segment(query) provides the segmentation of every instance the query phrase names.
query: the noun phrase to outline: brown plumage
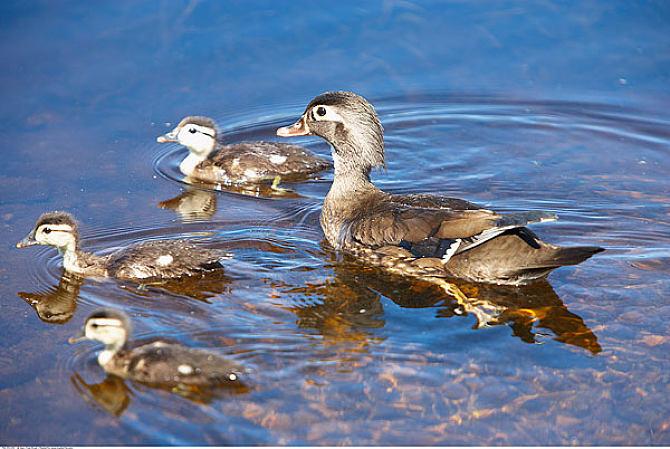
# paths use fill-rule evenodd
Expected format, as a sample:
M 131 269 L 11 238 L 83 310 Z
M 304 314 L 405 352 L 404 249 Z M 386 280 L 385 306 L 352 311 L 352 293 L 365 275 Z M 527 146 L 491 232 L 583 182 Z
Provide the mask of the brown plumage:
M 178 142 L 187 147 L 191 154 L 180 163 L 180 171 L 191 180 L 217 184 L 231 185 L 271 181 L 279 178 L 289 181 L 301 181 L 311 178 L 318 173 L 331 167 L 332 163 L 299 146 L 273 142 L 246 142 L 234 144 L 222 144 L 218 142 L 219 132 L 213 120 L 203 116 L 191 116 L 183 119 L 171 132 L 157 138 L 157 142 Z
M 285 181 L 300 181 L 308 179 L 318 173 L 331 167 L 330 163 L 299 146 L 279 143 L 260 141 L 226 145 L 221 145 L 205 160 L 197 165 L 193 173 L 189 176 L 205 182 L 226 184 L 253 183 L 272 180 L 278 176 Z
M 150 241 L 138 243 L 116 251 L 104 256 L 100 256 L 83 251 L 79 247 L 79 237 L 77 223 L 73 216 L 65 212 L 51 212 L 42 215 L 29 235 L 16 245 L 20 248 L 35 245 L 48 245 L 56 247 L 63 256 L 63 267 L 68 272 L 85 276 L 115 277 L 120 279 L 137 280 L 162 279 L 196 275 L 214 269 L 221 269 L 220 260 L 231 257 L 228 253 L 220 250 L 204 248 L 192 241 L 183 239 Z
M 555 215 L 541 211 L 499 214 L 463 200 L 426 194 L 392 195 L 379 190 L 371 183 L 369 175 L 372 167 L 384 165 L 383 129 L 371 104 L 363 98 L 350 92 L 330 92 L 317 97 L 311 102 L 298 122 L 277 132 L 281 136 L 313 134 L 324 138 L 332 145 L 335 171 L 333 184 L 324 202 L 321 217 L 321 224 L 328 242 L 335 247 L 395 273 L 420 277 L 458 277 L 480 282 L 519 285 L 544 277 L 555 268 L 579 263 L 603 249 L 598 247 L 582 247 L 562 248 L 544 242 L 524 226 L 528 224 L 557 219 Z
M 70 339 L 71 344 L 86 339 L 101 341 L 105 344 L 105 349 L 98 355 L 98 361 L 106 372 L 124 378 L 151 385 L 166 387 L 191 386 L 209 387 L 227 385 L 240 387 L 245 370 L 239 365 L 209 351 L 190 348 L 177 343 L 163 340 L 127 343 L 131 332 L 130 320 L 123 312 L 111 309 L 101 309 L 88 316 L 81 335 Z

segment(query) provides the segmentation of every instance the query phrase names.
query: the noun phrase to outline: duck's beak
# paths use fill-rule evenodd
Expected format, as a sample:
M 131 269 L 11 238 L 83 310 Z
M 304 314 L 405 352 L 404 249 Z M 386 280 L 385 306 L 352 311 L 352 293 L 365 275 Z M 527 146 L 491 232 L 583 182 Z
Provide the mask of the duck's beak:
M 82 329 L 79 334 L 76 335 L 69 338 L 68 341 L 69 344 L 75 344 L 87 339 L 84 333 L 84 330 Z
M 34 232 L 29 233 L 25 238 L 20 241 L 16 243 L 16 248 L 23 248 L 31 246 L 38 245 L 39 243 L 35 240 L 34 236 Z
M 179 142 L 178 141 L 177 135 L 178 133 L 176 129 L 170 132 L 163 135 L 157 137 L 156 141 L 159 143 L 175 142 Z
M 289 137 L 298 136 L 309 135 L 311 131 L 310 130 L 308 125 L 307 125 L 305 116 L 303 115 L 298 121 L 291 125 L 279 128 L 276 132 L 277 136 L 284 137 Z

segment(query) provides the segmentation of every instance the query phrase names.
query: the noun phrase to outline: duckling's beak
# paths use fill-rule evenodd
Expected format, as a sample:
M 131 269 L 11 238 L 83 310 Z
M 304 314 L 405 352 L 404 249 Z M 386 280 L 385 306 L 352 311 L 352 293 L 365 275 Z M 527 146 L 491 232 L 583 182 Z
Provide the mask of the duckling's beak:
M 68 339 L 68 343 L 71 344 L 75 344 L 85 340 L 87 340 L 87 338 L 84 333 L 84 332 L 83 328 L 78 335 L 73 336 Z
M 157 137 L 156 141 L 159 143 L 175 142 L 179 142 L 178 141 L 177 135 L 178 133 L 176 129 L 172 131 L 163 135 Z
M 38 245 L 39 243 L 35 240 L 34 236 L 34 232 L 32 232 L 20 241 L 16 243 L 16 248 L 23 248 L 31 246 Z
M 303 115 L 298 121 L 291 125 L 279 128 L 276 132 L 277 136 L 283 137 L 287 137 L 307 135 L 311 132 L 308 125 L 307 125 L 305 116 Z

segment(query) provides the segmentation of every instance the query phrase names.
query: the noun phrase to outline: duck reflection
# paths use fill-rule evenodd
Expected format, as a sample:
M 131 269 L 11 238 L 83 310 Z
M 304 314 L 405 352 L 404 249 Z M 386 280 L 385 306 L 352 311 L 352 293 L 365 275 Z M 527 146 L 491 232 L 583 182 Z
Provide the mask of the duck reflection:
M 88 402 L 92 401 L 108 413 L 118 417 L 126 410 L 130 402 L 132 393 L 121 378 L 113 375 L 108 375 L 102 382 L 95 384 L 90 384 L 86 383 L 79 373 L 75 372 L 70 379 L 78 393 Z
M 40 319 L 46 323 L 55 324 L 62 324 L 67 322 L 71 319 L 75 312 L 81 286 L 83 283 L 83 279 L 74 275 L 63 274 L 57 286 L 52 286 L 48 288 L 46 292 L 18 292 L 17 295 L 29 304 L 35 311 Z
M 368 330 L 384 327 L 383 308 L 380 299 L 380 294 L 361 284 L 344 282 L 339 276 L 318 285 L 310 285 L 294 287 L 290 287 L 282 292 L 296 295 L 300 299 L 287 308 L 298 316 L 297 324 L 302 328 L 318 329 L 325 338 L 326 343 L 333 341 L 366 342 L 371 336 Z
M 211 219 L 217 211 L 217 194 L 214 192 L 193 187 L 189 187 L 176 197 L 158 203 L 158 207 L 162 209 L 170 209 L 178 214 L 181 220 L 186 222 Z
M 120 283 L 121 288 L 142 297 L 151 298 L 155 296 L 156 291 L 180 298 L 193 299 L 207 303 L 211 303 L 212 298 L 230 293 L 232 279 L 221 270 L 216 270 L 202 275 L 179 279 L 162 280 L 144 284 L 126 283 Z M 58 285 L 50 286 L 43 292 L 18 292 L 17 295 L 32 307 L 42 321 L 51 324 L 63 324 L 68 322 L 75 313 L 81 288 L 85 281 L 84 278 L 64 272 L 59 281 Z
M 169 209 L 177 213 L 182 221 L 188 222 L 212 219 L 217 210 L 217 191 L 221 191 L 262 198 L 281 198 L 294 199 L 303 198 L 303 196 L 292 190 L 284 188 L 274 188 L 266 184 L 235 185 L 209 184 L 185 178 L 184 182 L 190 184 L 183 192 L 172 198 L 159 202 L 157 206 L 161 209 Z
M 106 377 L 101 383 L 87 383 L 79 373 L 71 374 L 70 380 L 75 389 L 86 402 L 92 403 L 108 413 L 117 417 L 121 416 L 129 406 L 134 395 L 133 391 L 122 378 L 108 373 Z M 252 390 L 244 384 L 235 388 L 219 389 L 199 387 L 179 387 L 169 388 L 162 385 L 151 385 L 131 382 L 141 388 L 143 387 L 157 389 L 176 394 L 195 403 L 204 404 L 209 404 L 216 400 L 231 395 L 238 395 L 247 393 Z
M 158 280 L 139 284 L 127 282 L 122 284 L 122 288 L 135 294 L 142 297 L 151 298 L 155 296 L 156 291 L 169 294 L 176 297 L 189 299 L 193 299 L 207 303 L 211 303 L 212 298 L 230 293 L 232 281 L 232 278 L 226 275 L 224 270 L 214 270 L 200 275 L 173 279 Z
M 540 343 L 544 329 L 552 333 L 554 340 L 585 349 L 594 354 L 600 353 L 602 349 L 595 334 L 577 314 L 571 313 L 547 281 L 540 281 L 527 286 L 515 287 L 484 284 L 475 284 L 459 281 L 450 284 L 454 296 L 446 296 L 443 287 L 429 281 L 410 279 L 391 275 L 376 268 L 361 267 L 359 264 L 344 262 L 332 264 L 335 276 L 322 284 L 288 288 L 282 291 L 300 295 L 303 301 L 289 308 L 298 316 L 298 326 L 318 329 L 324 336 L 351 339 L 359 339 L 372 334 L 372 329 L 384 326 L 382 296 L 405 308 L 437 308 L 436 318 L 473 315 L 476 319 L 475 328 L 480 327 L 506 324 L 512 328 L 513 335 L 528 343 Z

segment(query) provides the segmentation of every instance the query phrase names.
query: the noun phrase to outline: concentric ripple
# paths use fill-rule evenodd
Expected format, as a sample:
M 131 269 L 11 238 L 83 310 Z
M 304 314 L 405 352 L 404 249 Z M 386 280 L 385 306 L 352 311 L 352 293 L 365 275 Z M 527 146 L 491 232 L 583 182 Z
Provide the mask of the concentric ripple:
M 496 422 L 530 422 L 539 432 L 550 432 L 557 414 L 566 422 L 580 422 L 576 441 L 592 441 L 588 436 L 602 433 L 601 421 L 633 433 L 636 422 L 649 422 L 662 414 L 667 382 L 666 329 L 670 311 L 663 298 L 669 293 L 670 239 L 667 199 L 670 183 L 667 176 L 670 120 L 636 109 L 593 102 L 530 101 L 498 97 L 430 94 L 374 100 L 385 129 L 387 170 L 372 174 L 378 186 L 392 192 L 434 192 L 464 198 L 496 210 L 545 210 L 558 213 L 560 221 L 533 227 L 545 240 L 562 245 L 596 244 L 609 250 L 579 266 L 557 270 L 547 283 L 516 289 L 463 283 L 458 286 L 472 299 L 503 311 L 498 321 L 477 330 L 477 318 L 433 285 L 395 277 L 338 256 L 322 240 L 318 216 L 332 173 L 319 180 L 288 185 L 297 196 L 272 200 L 183 184 L 177 166 L 186 150 L 174 145 L 147 144 L 132 155 L 142 157 L 158 176 L 138 181 L 137 192 L 151 192 L 140 198 L 130 197 L 128 208 L 82 210 L 82 247 L 99 254 L 151 239 L 187 238 L 233 253 L 220 274 L 195 280 L 154 285 L 87 279 L 78 284 L 63 280 L 59 256 L 50 248 L 1 253 L 23 274 L 10 284 L 26 303 L 32 333 L 7 351 L 13 357 L 29 346 L 44 350 L 19 363 L 64 387 L 30 385 L 43 401 L 58 403 L 59 394 L 78 401 L 80 412 L 67 411 L 73 419 L 94 409 L 100 423 L 119 422 L 122 430 L 152 444 L 257 444 L 261 443 L 338 444 L 349 434 L 360 444 L 410 444 L 409 435 L 422 434 L 421 444 L 453 443 L 456 434 L 466 442 L 496 441 Z M 66 337 L 78 329 L 89 312 L 99 306 L 124 308 L 133 318 L 135 338 L 167 337 L 193 347 L 208 348 L 249 367 L 252 387 L 242 394 L 193 398 L 105 376 L 94 360 L 97 343 L 67 346 Z M 273 130 L 298 118 L 304 104 L 270 106 L 236 115 L 215 115 L 227 142 L 276 139 Z M 326 156 L 329 147 L 315 136 L 294 141 Z M 584 419 L 585 404 L 597 404 L 599 421 Z M 11 385 L 28 385 L 32 375 L 13 374 Z M 4 358 L 0 366 L 12 369 Z

